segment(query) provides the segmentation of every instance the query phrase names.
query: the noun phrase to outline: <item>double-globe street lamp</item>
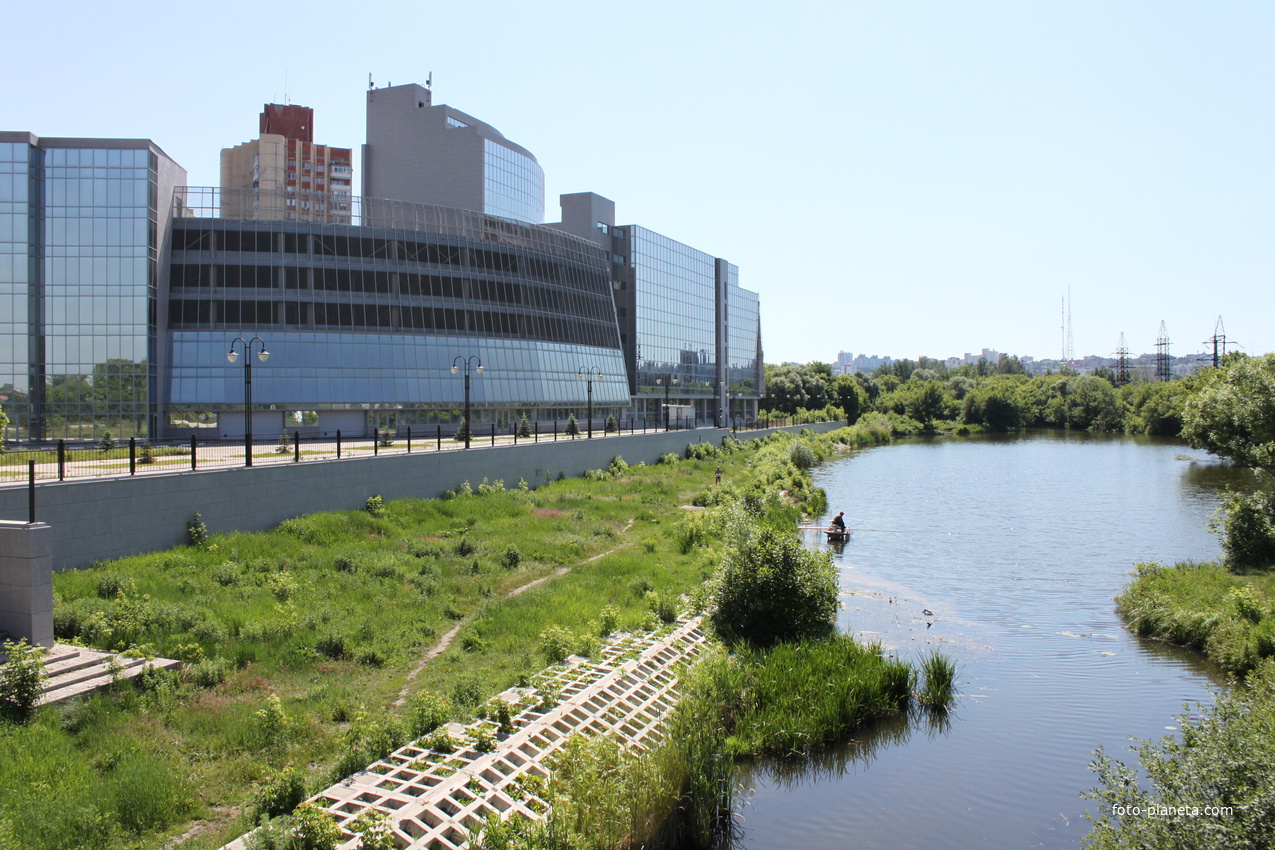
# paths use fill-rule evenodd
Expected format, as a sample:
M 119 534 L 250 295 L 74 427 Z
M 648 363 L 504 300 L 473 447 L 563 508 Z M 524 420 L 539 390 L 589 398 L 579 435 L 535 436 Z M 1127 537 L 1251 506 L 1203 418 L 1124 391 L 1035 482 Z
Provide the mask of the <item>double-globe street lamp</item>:
M 464 382 L 464 418 L 463 423 L 465 430 L 465 448 L 469 450 L 473 429 L 471 419 L 470 388 L 470 374 L 471 364 L 476 361 L 476 372 L 480 375 L 483 371 L 482 361 L 476 354 L 466 357 L 457 355 L 450 370 L 452 374 L 456 374 L 463 363 L 465 369 Z
M 263 363 L 268 359 L 269 353 L 263 340 L 259 337 L 254 336 L 251 340 L 246 341 L 241 337 L 236 337 L 231 343 L 226 359 L 232 364 L 236 362 L 240 355 L 235 349 L 236 343 L 241 344 L 244 350 L 244 372 L 245 394 L 244 410 L 245 414 L 245 466 L 253 466 L 252 445 L 251 398 L 251 363 L 253 351 L 256 344 L 260 344 L 260 349 L 256 354 Z
M 678 379 L 669 372 L 664 379 L 656 379 L 656 384 L 664 384 L 664 430 L 668 432 L 670 425 L 670 411 L 669 413 L 670 398 L 669 394 L 670 386 L 678 383 Z
M 588 370 L 581 367 L 578 369 L 577 376 L 578 381 L 587 379 L 587 406 L 588 428 L 588 438 L 592 439 L 592 424 L 593 418 L 592 395 L 592 385 L 594 378 L 602 379 L 603 375 L 596 366 Z

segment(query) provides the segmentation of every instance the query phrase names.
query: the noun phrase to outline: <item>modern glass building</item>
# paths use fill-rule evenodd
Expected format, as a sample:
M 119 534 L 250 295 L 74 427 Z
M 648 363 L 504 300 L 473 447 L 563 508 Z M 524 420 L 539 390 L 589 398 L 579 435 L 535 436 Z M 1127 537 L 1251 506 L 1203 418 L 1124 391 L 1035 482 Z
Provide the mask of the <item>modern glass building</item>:
M 160 314 L 166 286 L 167 211 L 174 186 L 185 183 L 185 172 L 149 140 L 40 138 L 28 133 L 0 133 L 0 397 L 11 422 L 6 437 L 19 440 L 115 438 L 154 435 L 158 432 L 162 369 Z
M 363 192 L 364 196 L 470 210 L 532 223 L 544 222 L 544 173 L 533 155 L 486 123 L 446 105 L 433 106 L 431 89 L 414 84 L 371 89 L 367 93 L 367 141 L 363 148 Z
M 633 418 L 664 419 L 666 406 L 674 409 L 673 418 L 692 416 L 696 422 L 729 425 L 736 418 L 746 422 L 755 419 L 764 387 L 758 294 L 738 286 L 738 269 L 733 264 L 638 225 L 614 225 L 614 202 L 592 193 L 561 195 L 562 222 L 553 226 L 595 242 L 611 254 L 613 286 L 622 343 L 628 364 Z
M 395 202 L 355 199 L 354 210 L 360 225 L 219 218 L 215 211 L 246 206 L 226 203 L 225 190 L 179 189 L 173 226 L 172 281 L 168 318 L 170 354 L 166 432 L 172 436 L 205 428 L 222 437 L 243 434 L 243 372 L 225 361 L 230 339 L 260 336 L 271 358 L 253 374 L 253 433 L 266 435 L 299 429 L 358 434 L 413 425 L 458 424 L 462 415 L 464 376 L 450 372 L 456 358 L 478 357 L 485 370 L 470 381 L 475 428 L 492 423 L 506 429 L 525 413 L 533 422 L 584 416 L 589 385 L 577 375 L 592 374 L 594 415 L 598 425 L 629 405 L 628 383 L 612 299 L 609 256 L 599 246 L 553 229 L 463 210 Z

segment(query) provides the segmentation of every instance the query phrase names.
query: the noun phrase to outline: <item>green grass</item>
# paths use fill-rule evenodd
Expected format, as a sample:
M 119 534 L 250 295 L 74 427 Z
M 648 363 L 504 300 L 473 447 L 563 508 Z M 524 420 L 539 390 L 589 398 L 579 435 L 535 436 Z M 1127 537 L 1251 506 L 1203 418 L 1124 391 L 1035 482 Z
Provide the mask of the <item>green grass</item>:
M 411 731 L 410 709 L 392 706 L 425 651 L 458 622 L 462 628 L 449 649 L 425 666 L 409 690 L 446 696 L 456 719 L 466 719 L 483 701 L 543 668 L 538 636 L 554 625 L 568 632 L 579 648 L 597 644 L 604 619 L 621 629 L 635 628 L 703 585 L 715 562 L 712 542 L 683 551 L 674 530 L 688 515 L 679 508 L 711 489 L 717 465 L 743 488 L 758 451 L 731 446 L 729 454 L 716 450 L 701 460 L 617 469 L 594 480 L 569 479 L 531 490 L 501 490 L 443 500 L 401 500 L 385 504 L 384 518 L 359 510 L 296 518 L 269 533 L 213 535 L 206 544 L 135 557 L 55 576 L 55 625 L 60 639 L 187 660 L 183 677 L 149 676 L 144 690 L 129 685 L 63 706 L 41 709 L 28 727 L 6 727 L 6 764 L 42 763 L 43 773 L 15 774 L 0 802 L 0 830 L 20 827 L 23 848 L 57 847 L 66 835 L 75 847 L 160 847 L 198 820 L 202 826 L 183 848 L 217 847 L 250 827 L 255 790 L 289 764 L 301 767 L 309 793 L 326 786 L 336 772 Z M 259 715 L 277 696 L 285 731 L 265 734 Z M 508 599 L 509 590 L 550 575 L 551 581 Z M 817 437 L 821 454 L 833 443 Z
M 1275 655 L 1275 611 L 1270 600 L 1275 600 L 1275 575 L 1260 573 L 1237 576 L 1218 564 L 1189 562 L 1172 567 L 1155 564 L 1139 564 L 1134 578 L 1116 600 L 1130 627 L 1141 636 L 1165 640 L 1201 651 L 1229 672 L 1243 674 L 1252 669 L 1259 659 Z

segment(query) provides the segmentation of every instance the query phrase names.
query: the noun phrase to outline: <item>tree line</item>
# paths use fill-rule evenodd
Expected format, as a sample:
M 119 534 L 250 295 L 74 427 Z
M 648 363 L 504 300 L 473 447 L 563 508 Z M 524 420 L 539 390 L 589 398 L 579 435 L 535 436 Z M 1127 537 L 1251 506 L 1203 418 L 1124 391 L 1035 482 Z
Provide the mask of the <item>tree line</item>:
M 826 419 L 845 418 L 851 425 L 867 413 L 881 413 L 903 421 L 901 430 L 918 432 L 965 425 L 999 432 L 1030 428 L 1055 428 L 1175 436 L 1182 431 L 1182 406 L 1199 381 L 1195 378 L 1171 382 L 1134 381 L 1122 384 L 1108 368 L 1087 376 L 1069 371 L 1030 377 L 1017 357 L 1002 356 L 996 364 L 983 360 L 950 371 L 943 362 L 928 359 L 896 361 L 869 374 L 835 375 L 827 363 L 765 365 L 766 391 L 762 404 L 770 416 L 807 416 Z

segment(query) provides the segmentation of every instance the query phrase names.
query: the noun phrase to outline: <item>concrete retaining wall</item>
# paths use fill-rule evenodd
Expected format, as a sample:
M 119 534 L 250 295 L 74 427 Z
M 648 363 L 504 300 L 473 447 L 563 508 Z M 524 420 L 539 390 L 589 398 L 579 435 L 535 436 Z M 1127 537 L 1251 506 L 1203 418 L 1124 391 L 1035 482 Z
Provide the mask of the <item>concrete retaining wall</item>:
M 188 542 L 186 523 L 198 511 L 211 533 L 268 530 L 287 518 L 319 512 L 363 507 L 369 496 L 378 494 L 389 500 L 408 497 L 435 498 L 466 480 L 475 486 L 484 479 L 502 479 L 507 487 L 516 486 L 521 477 L 534 486 L 562 473 L 571 478 L 594 468 L 605 468 L 617 454 L 630 463 L 653 462 L 666 452 L 681 454 L 690 442 L 719 442 L 731 432 L 721 428 L 515 445 L 474 448 L 467 451 L 446 451 L 217 469 L 181 473 L 37 484 L 37 520 L 52 527 L 54 567 L 59 570 L 82 567 L 97 561 L 164 549 Z M 24 520 L 27 516 L 27 489 L 16 486 L 0 488 L 0 519 Z M 739 436 L 750 439 L 780 430 L 799 431 L 805 427 L 823 433 L 841 426 L 835 423 L 745 432 Z

